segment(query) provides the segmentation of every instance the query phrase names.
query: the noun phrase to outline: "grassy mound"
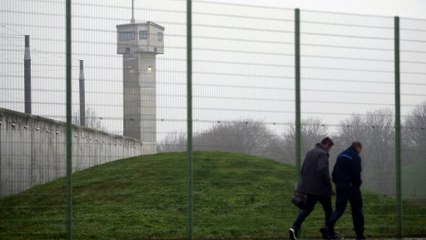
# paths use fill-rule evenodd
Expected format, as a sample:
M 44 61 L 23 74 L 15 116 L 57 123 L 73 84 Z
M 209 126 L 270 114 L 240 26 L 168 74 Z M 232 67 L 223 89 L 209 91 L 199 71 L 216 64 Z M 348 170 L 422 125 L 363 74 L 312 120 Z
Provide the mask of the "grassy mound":
M 78 172 L 73 175 L 73 239 L 186 239 L 188 235 L 188 226 L 192 221 L 194 239 L 246 239 L 287 238 L 287 231 L 299 211 L 289 202 L 296 177 L 296 172 L 293 166 L 286 165 L 262 158 L 233 153 L 205 152 L 198 152 L 193 154 L 193 192 L 189 191 L 187 158 L 185 153 L 167 153 L 126 159 L 109 163 Z M 52 182 L 35 187 L 18 195 L 0 199 L 0 239 L 65 239 L 65 177 Z M 390 198 L 365 192 L 366 237 L 395 237 L 395 201 Z M 403 209 L 409 214 L 404 219 L 404 237 L 426 236 L 424 217 L 426 213 L 426 206 L 406 204 Z M 303 236 L 307 238 L 320 238 L 319 229 L 323 222 L 322 208 L 318 207 L 303 225 Z M 354 236 L 349 211 L 343 217 L 338 223 L 339 231 L 349 238 Z M 192 206 L 192 216 L 188 213 Z M 188 203 L 192 195 L 192 204 Z

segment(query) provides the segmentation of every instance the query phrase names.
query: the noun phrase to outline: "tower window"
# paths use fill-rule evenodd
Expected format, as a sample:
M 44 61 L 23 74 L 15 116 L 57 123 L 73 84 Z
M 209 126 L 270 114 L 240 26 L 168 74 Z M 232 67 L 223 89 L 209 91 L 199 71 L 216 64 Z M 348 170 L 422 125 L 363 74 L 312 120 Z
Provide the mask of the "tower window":
M 145 30 L 141 31 L 139 31 L 139 39 L 147 39 L 148 35 L 147 31 Z
M 123 41 L 134 40 L 135 40 L 135 33 L 133 32 L 119 32 L 119 40 Z
M 163 33 L 162 32 L 158 32 L 157 35 L 158 41 L 162 42 L 163 40 Z

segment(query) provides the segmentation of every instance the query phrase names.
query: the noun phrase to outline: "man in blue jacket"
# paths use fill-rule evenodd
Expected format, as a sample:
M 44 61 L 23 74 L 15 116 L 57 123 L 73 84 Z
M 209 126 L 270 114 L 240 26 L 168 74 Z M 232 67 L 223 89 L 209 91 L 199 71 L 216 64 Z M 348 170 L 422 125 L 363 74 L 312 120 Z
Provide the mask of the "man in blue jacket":
M 361 159 L 359 154 L 362 150 L 362 146 L 360 142 L 353 142 L 349 148 L 341 153 L 337 158 L 332 174 L 332 179 L 336 186 L 336 211 L 334 211 L 326 224 L 326 234 L 329 239 L 337 239 L 336 235 L 334 231 L 334 227 L 337 221 L 343 214 L 347 205 L 348 201 L 350 202 L 352 211 L 352 216 L 354 228 L 356 235 L 356 239 L 365 239 L 364 234 L 364 218 L 362 210 L 363 206 L 363 202 L 360 187 L 362 182 L 361 177 Z
M 289 236 L 291 240 L 296 240 L 299 234 L 299 231 L 304 220 L 309 216 L 317 202 L 321 202 L 325 215 L 325 221 L 329 218 L 332 212 L 332 208 L 331 197 L 333 193 L 332 190 L 332 186 L 329 171 L 329 152 L 334 144 L 330 138 L 326 137 L 321 142 L 316 144 L 315 148 L 311 150 L 307 153 L 301 169 L 301 173 L 298 191 L 307 195 L 306 207 L 301 211 L 293 224 L 292 228 L 289 229 Z

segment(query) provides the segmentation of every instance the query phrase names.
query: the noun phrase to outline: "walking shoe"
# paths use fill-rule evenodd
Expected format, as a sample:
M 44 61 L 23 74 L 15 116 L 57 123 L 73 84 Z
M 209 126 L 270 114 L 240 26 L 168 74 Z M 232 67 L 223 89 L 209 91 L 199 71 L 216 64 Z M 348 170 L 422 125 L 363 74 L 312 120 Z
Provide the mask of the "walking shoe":
M 344 237 L 338 234 L 334 233 L 335 234 L 328 235 L 329 239 L 334 240 L 343 240 L 344 238 Z
M 297 240 L 297 235 L 296 231 L 292 228 L 290 228 L 289 231 L 289 238 L 292 240 Z
M 321 228 L 320 231 L 323 239 L 325 240 L 329 239 L 328 234 L 326 228 Z
M 335 233 L 329 233 L 326 228 L 321 228 L 320 231 L 323 239 L 326 240 L 341 240 L 345 239 L 339 234 Z

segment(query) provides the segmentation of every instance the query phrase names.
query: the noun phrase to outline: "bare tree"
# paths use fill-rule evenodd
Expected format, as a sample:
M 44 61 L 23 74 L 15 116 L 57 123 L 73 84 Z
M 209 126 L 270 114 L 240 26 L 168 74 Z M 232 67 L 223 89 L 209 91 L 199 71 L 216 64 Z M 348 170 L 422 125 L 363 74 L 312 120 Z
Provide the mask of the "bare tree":
M 187 134 L 182 132 L 171 132 L 173 133 L 168 133 L 165 137 L 160 143 L 158 147 L 158 151 L 161 152 L 179 152 L 186 151 L 187 143 Z
M 101 118 L 98 117 L 95 110 L 91 108 L 87 108 L 85 112 L 85 121 L 86 127 L 98 130 L 105 131 L 105 129 L 102 125 L 101 122 Z M 79 110 L 78 112 L 74 112 L 73 115 L 72 123 L 76 125 L 80 125 L 80 117 Z
M 402 139 L 403 143 L 402 150 L 402 161 L 404 164 L 402 171 L 402 189 L 404 195 L 414 198 L 425 198 L 424 190 L 426 187 L 426 176 L 423 171 L 426 167 L 425 159 L 426 151 L 426 102 L 423 103 L 415 107 L 409 115 L 405 117 L 405 120 L 402 127 Z
M 312 148 L 325 137 L 329 135 L 328 128 L 320 119 L 316 118 L 309 118 L 301 121 L 301 151 L 303 155 Z M 287 149 L 284 155 L 285 156 L 283 161 L 291 164 L 295 164 L 295 152 L 296 143 L 295 145 L 296 133 L 296 129 L 295 125 L 290 125 L 289 130 L 283 135 L 284 143 L 283 148 Z
M 388 109 L 382 109 L 368 112 L 364 115 L 353 115 L 348 119 L 342 121 L 335 140 L 346 148 L 354 141 L 360 141 L 363 145 L 363 150 L 362 154 L 363 162 L 363 175 L 364 181 L 363 185 L 371 190 L 383 193 L 390 194 L 394 193 L 395 180 L 394 173 L 395 168 L 394 159 L 394 124 L 392 111 Z
M 204 151 L 215 151 L 238 152 L 254 155 L 263 155 L 266 147 L 268 144 L 273 134 L 266 126 L 263 122 L 250 120 L 245 120 L 239 121 L 218 123 L 210 129 L 195 136 L 194 137 L 194 149 Z
M 284 163 L 290 163 L 288 162 L 294 163 L 294 160 L 289 162 L 286 156 L 288 152 L 288 148 L 286 148 L 286 144 L 285 140 L 281 137 L 277 135 L 273 135 L 269 140 L 267 145 L 264 150 L 264 152 L 262 156 Z
M 336 138 L 336 139 L 340 146 L 338 147 L 343 148 L 344 148 L 350 145 L 353 141 L 357 140 L 363 142 L 361 143 L 366 144 L 365 139 L 365 134 L 367 127 L 364 122 L 364 120 L 362 116 L 358 114 L 353 115 L 347 119 L 343 120 L 340 124 Z M 344 149 L 340 149 L 338 150 L 342 150 Z
M 404 160 L 407 162 L 414 162 L 418 161 L 423 160 L 426 152 L 425 148 L 426 144 L 426 101 L 420 105 L 414 108 L 411 114 L 406 117 L 402 128 L 403 144 L 403 150 Z
M 196 134 L 193 138 L 193 150 L 200 151 L 213 151 L 236 152 L 244 153 L 252 155 L 262 156 L 271 158 L 276 155 L 271 154 L 271 146 L 274 146 L 275 151 L 282 146 L 273 141 L 280 139 L 270 131 L 263 122 L 250 120 L 242 120 L 244 121 L 219 122 L 207 130 Z M 187 142 L 187 134 L 180 132 L 174 132 L 166 135 L 159 145 L 158 152 L 177 152 L 186 150 Z

